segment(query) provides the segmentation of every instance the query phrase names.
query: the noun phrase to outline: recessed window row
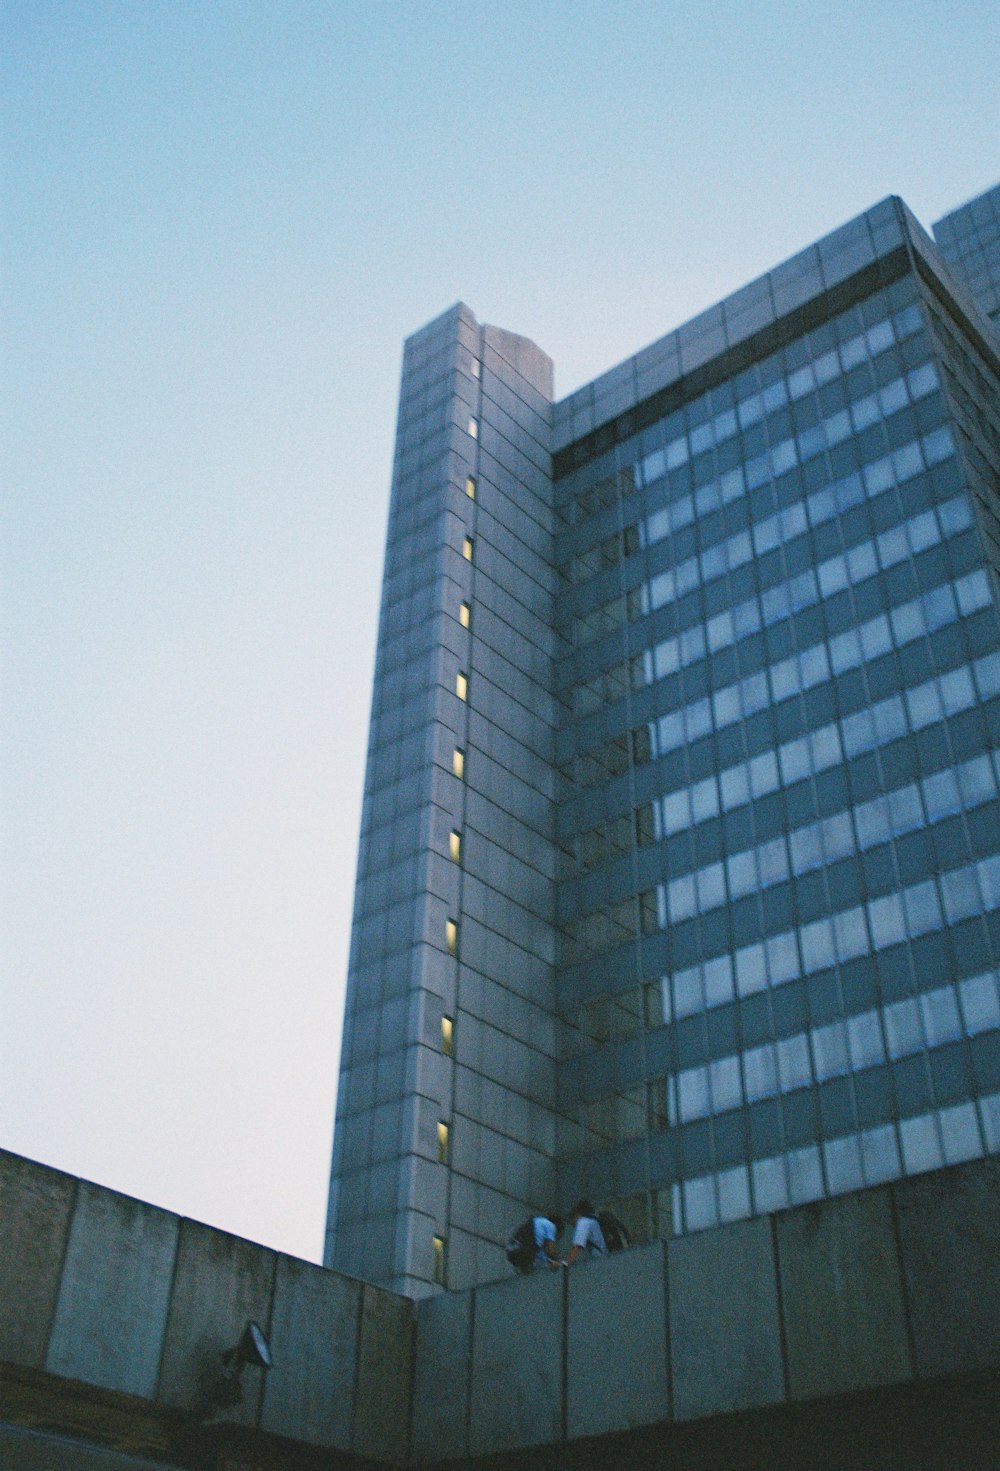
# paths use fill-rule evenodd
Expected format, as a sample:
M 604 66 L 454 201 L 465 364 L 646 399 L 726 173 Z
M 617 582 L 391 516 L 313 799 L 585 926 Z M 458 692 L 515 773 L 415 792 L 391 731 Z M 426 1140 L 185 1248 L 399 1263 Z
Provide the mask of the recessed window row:
M 689 1014 L 697 1000 L 704 1010 L 780 985 L 880 951 L 973 917 L 991 913 L 1000 907 L 1000 853 L 946 870 L 936 876 L 856 905 L 712 958 L 673 976 L 673 1016 Z M 573 964 L 634 940 L 638 933 L 650 934 L 668 927 L 665 885 L 638 895 L 638 927 L 635 897 L 580 917 L 563 925 L 563 964 Z M 717 907 L 726 901 L 712 892 L 708 907 Z M 705 991 L 684 992 L 689 978 Z
M 666 906 L 671 922 L 704 910 L 710 894 L 728 895 L 729 902 L 816 869 L 1000 797 L 1000 755 L 980 755 L 814 821 L 795 826 L 767 842 L 733 851 L 722 861 L 675 876 L 666 884 Z M 661 803 L 647 803 L 567 840 L 564 849 L 585 872 L 719 814 L 720 804 L 726 812 L 845 762 L 845 745 L 853 756 L 881 741 L 905 733 L 902 697 L 895 696 L 844 721 L 822 727 L 693 786 L 668 795 Z M 977 702 L 968 665 L 906 692 L 911 729 L 918 729 Z
M 925 509 L 901 525 L 913 528 L 902 534 L 898 525 L 821 563 L 823 582 L 818 569 L 810 567 L 705 620 L 696 609 L 691 625 L 632 659 L 642 660 L 642 684 L 651 684 L 737 642 L 741 638 L 782 621 L 835 595 L 845 581 L 852 586 L 914 554 L 965 529 L 972 523 L 968 497 L 959 494 L 936 508 Z M 648 611 L 683 596 L 698 586 L 698 559 L 692 558 L 680 568 L 667 570 L 644 585 L 643 605 Z M 902 479 L 921 472 L 920 442 L 929 463 L 937 463 L 954 453 L 950 431 L 944 428 L 885 457 L 904 473 Z M 559 696 L 564 700 L 582 701 L 581 714 L 591 709 L 595 692 L 603 688 L 601 671 Z M 863 497 L 860 476 L 854 475 L 837 485 L 836 515 Z M 744 558 L 727 571 L 754 560 L 748 539 Z M 794 507 L 782 515 L 795 515 L 802 509 Z
M 878 395 L 867 395 L 795 437 L 781 441 L 762 454 L 753 457 L 723 475 L 704 484 L 695 494 L 686 495 L 651 513 L 639 524 L 642 546 L 653 546 L 671 533 L 737 499 L 842 442 L 939 388 L 936 368 L 929 361 L 878 391 Z M 765 549 L 778 544 L 771 522 L 763 522 Z M 812 509 L 823 503 L 817 496 Z
M 638 768 L 696 741 L 815 688 L 893 647 L 899 649 L 993 603 L 988 573 L 979 568 L 954 582 L 950 581 L 833 638 L 814 645 L 619 736 L 576 758 L 575 775 L 565 768 L 563 776 L 585 788 L 613 778 L 628 769 L 630 751 L 632 763 Z M 945 674 L 903 694 L 912 705 L 911 726 L 917 730 L 939 717 L 969 707 L 961 698 L 962 681 Z M 973 665 L 980 699 L 987 700 L 997 694 L 994 655 L 987 655 Z M 682 797 L 670 816 L 664 807 L 664 830 L 669 834 L 702 819 L 688 815 Z M 712 817 L 720 809 L 718 800 L 713 804 L 709 787 L 699 785 L 698 801 Z M 739 776 L 726 779 L 739 785 Z M 731 810 L 724 800 L 722 810 Z
M 995 972 L 987 972 L 955 985 L 948 984 L 914 996 L 768 1042 L 681 1071 L 666 1078 L 666 1128 L 715 1115 L 788 1092 L 935 1049 L 965 1038 L 1000 1029 L 1000 999 Z
M 920 309 L 915 303 L 851 339 L 843 348 L 824 351 L 815 359 L 775 378 L 763 391 L 750 393 L 713 416 L 708 411 L 719 390 L 700 397 L 662 422 L 661 431 L 667 433 L 684 418 L 697 421 L 684 433 L 671 435 L 666 445 L 578 492 L 571 503 L 574 523 L 580 523 L 635 491 L 641 485 L 651 488 L 671 473 L 726 443 L 738 433 L 801 401 L 866 360 L 880 355 L 895 340 L 902 343 L 924 327 Z M 855 433 L 874 422 L 873 409 L 879 409 L 878 417 L 885 417 L 903 403 L 896 388 L 880 402 L 877 394 L 859 396 L 858 401 L 870 397 L 875 401 L 858 410 Z M 773 374 L 782 362 L 781 354 L 762 363 L 762 372 Z M 916 398 L 931 388 L 917 388 Z M 844 360 L 850 362 L 850 369 L 843 368 Z M 707 507 L 699 506 L 699 515 Z
M 964 1036 L 954 989 L 949 986 L 910 1000 L 918 1034 L 948 1039 L 895 1048 L 895 1020 L 874 1010 L 689 1069 L 579 1104 L 574 1112 L 586 1137 L 581 1143 L 584 1150 L 658 1133 L 703 1119 L 716 1118 L 765 1099 L 785 1097 L 797 1090 L 875 1067 L 884 1069 L 887 1055 L 896 1060 L 924 1051 L 931 1061 L 935 1050 Z M 988 1005 L 1000 1021 L 995 977 L 991 974 L 973 980 Z M 883 1028 L 894 1040 L 883 1043 Z M 567 1153 L 580 1151 L 570 1144 Z
M 870 358 L 874 358 L 891 346 L 922 330 L 924 323 L 920 307 L 913 304 L 845 342 L 840 348 L 831 348 L 786 375 L 778 377 L 764 389 L 737 400 L 735 405 L 694 427 L 687 433 L 674 436 L 660 449 L 652 451 L 636 463 L 636 470 L 644 485 L 654 482 L 671 470 L 681 467 L 691 458 L 719 445 L 777 410 L 806 396 Z M 707 394 L 688 409 L 689 416 L 706 407 L 710 399 Z M 763 371 L 781 359 L 773 358 L 760 365 Z
M 570 580 L 575 584 L 585 582 L 598 574 L 616 566 L 627 557 L 635 555 L 641 548 L 639 529 L 633 524 L 612 534 L 571 561 L 568 571 Z
M 642 586 L 641 601 L 645 613 L 680 599 L 700 585 L 705 585 L 803 536 L 810 530 L 838 517 L 866 499 L 874 500 L 925 470 L 920 448 L 923 444 L 927 463 L 939 464 L 954 452 L 950 431 L 945 427 L 909 443 L 833 483 L 827 485 L 775 513 L 657 575 Z
M 757 1214 L 765 1214 L 812 1201 L 957 1163 L 1000 1149 L 1000 1094 L 991 1094 L 974 1102 L 970 1100 L 889 1124 L 881 1125 L 719 1171 L 674 1183 L 671 1188 L 674 1234 L 697 1231 Z
M 895 649 L 899 650 L 993 604 L 993 596 L 988 573 L 978 568 L 955 581 L 942 583 L 917 597 L 784 660 L 665 715 L 650 723 L 650 740 L 653 756 L 663 756 L 715 730 L 720 730 L 784 700 L 808 691 Z M 982 663 L 985 682 L 990 683 L 989 664 Z
M 913 441 L 836 481 L 823 486 L 787 507 L 714 544 L 623 594 L 616 593 L 609 601 L 577 615 L 567 633 L 578 648 L 692 592 L 698 586 L 705 585 L 794 540 L 808 531 L 840 516 L 867 498 L 872 501 L 924 470 L 917 441 Z M 691 523 L 695 517 L 695 501 L 687 497 L 650 517 L 650 544 Z M 708 484 L 696 497 L 699 516 L 742 493 L 742 470 L 737 468 L 721 481 Z M 952 443 L 946 428 L 924 436 L 925 456 L 938 464 L 950 456 Z
M 570 964 L 587 957 L 592 957 L 635 940 L 641 935 L 652 935 L 660 928 L 658 912 L 657 891 L 651 889 L 568 922 L 562 927 L 563 945 L 562 963 Z
M 627 813 L 606 821 L 568 841 L 574 861 L 585 870 L 597 867 L 610 859 L 619 857 L 637 847 L 645 847 L 657 840 L 660 835 L 659 810 L 653 803 L 645 803 Z
M 697 783 L 666 794 L 660 804 L 663 835 L 670 835 L 739 807 L 830 768 L 899 737 L 971 708 L 977 700 L 969 665 L 965 664 L 825 725 L 729 767 Z M 973 664 L 978 690 L 997 692 L 1000 655 L 989 655 Z M 993 695 L 981 693 L 979 699 L 990 699 Z
M 854 585 L 910 556 L 909 542 L 922 543 L 921 550 L 963 530 L 969 523 L 969 511 L 964 497 L 955 497 L 948 504 L 948 514 L 940 519 L 924 510 L 911 519 L 918 527 L 904 539 L 895 526 L 845 553 L 825 560 L 821 585 L 818 570 L 810 567 L 705 620 L 699 619 L 675 636 L 661 641 L 645 653 L 645 676 L 649 684 L 737 642 L 741 638 L 782 621 L 831 597 L 845 585 Z

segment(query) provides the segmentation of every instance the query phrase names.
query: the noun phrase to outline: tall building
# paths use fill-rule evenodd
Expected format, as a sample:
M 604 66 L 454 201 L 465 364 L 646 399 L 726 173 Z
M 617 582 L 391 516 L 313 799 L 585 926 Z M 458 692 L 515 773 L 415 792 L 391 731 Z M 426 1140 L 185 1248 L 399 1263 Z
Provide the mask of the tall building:
M 415 1296 L 503 1276 L 500 1242 L 531 1206 L 566 1207 L 582 1193 L 616 1208 L 638 1239 L 682 1234 L 1000 1151 L 1000 353 L 985 279 L 965 225 L 997 238 L 995 190 L 939 224 L 942 255 L 900 200 L 892 197 L 556 404 L 550 360 L 533 344 L 454 307 L 408 340 L 404 357 L 333 1162 L 327 1264 Z
M 981 311 L 1000 329 L 1000 184 L 943 217 L 933 228 L 934 237 L 941 253 L 952 270 L 972 293 Z

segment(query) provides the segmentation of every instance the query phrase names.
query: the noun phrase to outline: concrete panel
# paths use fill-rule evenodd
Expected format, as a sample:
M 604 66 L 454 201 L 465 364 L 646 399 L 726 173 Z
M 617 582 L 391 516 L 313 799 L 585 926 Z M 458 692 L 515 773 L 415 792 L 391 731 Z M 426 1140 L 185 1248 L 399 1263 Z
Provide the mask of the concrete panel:
M 789 1392 L 793 1398 L 850 1391 L 907 1380 L 912 1374 L 906 1334 L 901 1281 L 888 1191 L 871 1189 L 862 1193 L 808 1206 L 775 1218 L 788 1362 Z
M 749 1409 L 782 1401 L 785 1397 L 776 1273 L 770 1219 L 760 1218 L 674 1240 L 668 1247 L 671 1357 L 673 1376 L 674 1414 L 680 1420 Z
M 273 1252 L 195 1222 L 183 1220 L 157 1398 L 166 1403 L 188 1409 L 202 1407 L 218 1381 L 222 1354 L 238 1345 L 248 1319 L 253 1319 L 269 1334 L 276 1257 Z M 242 1376 L 244 1395 L 242 1404 L 225 1411 L 224 1418 L 242 1424 L 256 1424 L 264 1371 L 247 1367 Z
M 362 1289 L 359 1282 L 287 1256 L 278 1257 L 270 1340 L 274 1363 L 265 1379 L 261 1426 L 264 1430 L 313 1443 L 348 1450 L 351 1439 Z
M 987 1159 L 976 1164 L 921 1176 L 894 1187 L 905 1286 L 914 1340 L 917 1375 L 929 1377 L 968 1370 L 991 1369 L 1000 1365 L 1000 1271 L 997 1266 L 1000 1237 L 1000 1159 Z
M 567 1381 L 567 1434 L 569 1438 L 600 1435 L 662 1420 L 669 1414 L 667 1351 L 666 1276 L 664 1245 L 657 1243 L 572 1267 L 568 1274 Z
M 363 1293 L 352 1449 L 358 1454 L 397 1465 L 402 1464 L 407 1457 L 414 1350 L 414 1306 L 409 1300 L 366 1284 Z
M 43 1366 L 55 1306 L 76 1183 L 74 1179 L 7 1152 L 0 1152 L 0 1304 L 17 1304 L 17 1311 L 0 1310 L 0 1359 L 36 1368 Z
M 49 1372 L 119 1391 L 150 1397 L 155 1393 L 180 1224 L 176 1216 L 105 1189 L 81 1181 L 70 1227 L 67 1251 L 46 1362 Z
M 562 1434 L 563 1352 L 563 1295 L 565 1272 L 543 1272 L 481 1288 L 476 1291 L 470 1418 L 470 1455 L 475 1455 L 558 1441 Z
M 421 1301 L 417 1312 L 412 1434 L 412 1458 L 418 1464 L 464 1456 L 467 1452 L 467 1422 L 469 1395 L 469 1364 L 472 1346 L 472 1315 L 474 1294 L 444 1294 Z

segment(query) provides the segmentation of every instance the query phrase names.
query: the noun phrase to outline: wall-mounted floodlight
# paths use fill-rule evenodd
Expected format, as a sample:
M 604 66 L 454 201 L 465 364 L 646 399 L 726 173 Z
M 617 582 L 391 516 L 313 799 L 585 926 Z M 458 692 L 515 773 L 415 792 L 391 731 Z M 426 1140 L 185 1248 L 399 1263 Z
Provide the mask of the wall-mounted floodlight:
M 221 1355 L 221 1370 L 215 1378 L 208 1396 L 211 1410 L 232 1407 L 243 1402 L 242 1373 L 247 1366 L 269 1371 L 273 1362 L 269 1344 L 259 1324 L 248 1319 L 238 1344 Z

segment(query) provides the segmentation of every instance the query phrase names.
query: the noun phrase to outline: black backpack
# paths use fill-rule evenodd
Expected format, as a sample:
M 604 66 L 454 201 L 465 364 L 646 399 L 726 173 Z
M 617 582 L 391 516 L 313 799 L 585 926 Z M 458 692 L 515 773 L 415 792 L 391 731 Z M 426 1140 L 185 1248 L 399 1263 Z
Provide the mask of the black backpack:
M 535 1240 L 534 1217 L 529 1217 L 516 1228 L 507 1241 L 505 1251 L 508 1260 L 519 1273 L 529 1273 L 532 1269 L 537 1248 Z
M 609 1211 L 598 1212 L 597 1218 L 609 1253 L 619 1252 L 627 1248 L 632 1243 L 627 1229 L 623 1222 L 613 1213 Z

